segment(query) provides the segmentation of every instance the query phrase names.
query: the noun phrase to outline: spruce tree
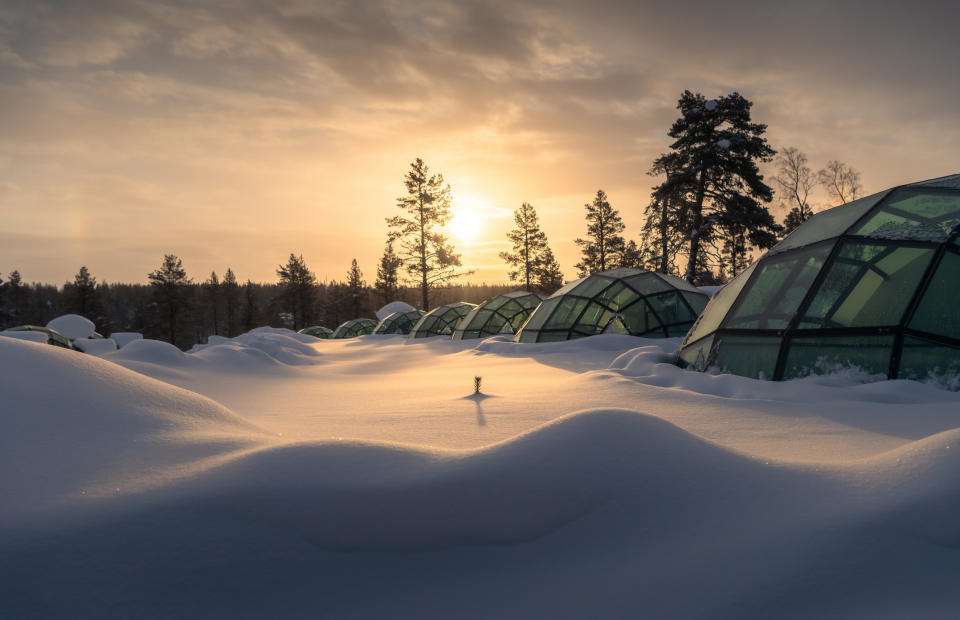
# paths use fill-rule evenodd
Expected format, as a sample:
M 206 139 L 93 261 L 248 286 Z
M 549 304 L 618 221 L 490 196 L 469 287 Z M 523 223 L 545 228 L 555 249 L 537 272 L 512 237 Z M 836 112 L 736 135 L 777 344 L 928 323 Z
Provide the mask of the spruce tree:
M 399 276 L 398 272 L 403 262 L 401 258 L 394 252 L 392 240 L 388 240 L 384 252 L 377 269 L 377 278 L 375 282 L 375 288 L 378 292 L 384 304 L 396 300 L 399 292 Z
M 188 309 L 187 290 L 193 279 L 188 278 L 180 258 L 172 254 L 166 254 L 160 268 L 147 275 L 153 288 L 154 300 L 161 312 L 161 323 L 165 324 L 169 342 L 176 346 L 178 323 Z
M 26 308 L 26 295 L 25 286 L 23 285 L 21 275 L 17 269 L 9 273 L 9 279 L 7 285 L 7 295 L 9 299 L 9 315 L 15 321 L 19 320 Z
M 457 272 L 454 268 L 461 265 L 461 259 L 444 235 L 436 230 L 451 219 L 451 192 L 440 174 L 430 175 L 428 167 L 421 158 L 416 158 L 404 178 L 406 194 L 397 199 L 397 206 L 404 214 L 387 219 L 390 238 L 400 242 L 399 254 L 407 271 L 420 287 L 423 310 L 429 311 L 429 291 L 433 287 L 471 272 Z
M 260 321 L 260 313 L 257 302 L 256 292 L 252 281 L 248 279 L 243 290 L 243 308 L 242 321 L 243 329 L 248 332 L 258 326 Z
M 0 276 L 0 330 L 4 327 L 9 318 L 9 314 L 7 313 L 5 301 L 8 286 Z
M 312 317 L 317 282 L 315 276 L 308 268 L 302 256 L 291 253 L 286 265 L 280 265 L 277 270 L 281 289 L 280 298 L 281 303 L 291 316 L 294 330 L 305 328 Z
M 536 283 L 538 271 L 544 263 L 545 255 L 549 248 L 546 235 L 540 228 L 536 211 L 529 203 L 523 202 L 514 214 L 515 228 L 507 233 L 507 237 L 513 244 L 512 252 L 500 252 L 499 256 L 512 268 L 508 271 L 508 276 L 511 281 L 522 282 L 526 290 L 532 290 L 532 285 Z
M 215 271 L 212 271 L 209 279 L 204 282 L 203 287 L 203 293 L 204 305 L 211 322 L 213 335 L 219 335 L 220 316 L 219 309 L 222 290 L 222 286 Z
M 581 277 L 615 268 L 618 256 L 622 253 L 625 242 L 621 234 L 625 227 L 617 210 L 613 209 L 602 189 L 598 191 L 593 202 L 585 204 L 588 238 L 584 239 L 579 238 L 574 241 L 580 247 L 582 256 L 581 261 L 575 265 Z
M 687 265 L 684 276 L 690 283 L 696 280 L 706 246 L 724 236 L 734 247 L 742 236 L 748 238 L 757 226 L 770 236 L 778 229 L 762 204 L 772 201 L 772 191 L 759 172 L 758 162 L 769 162 L 775 153 L 764 137 L 766 125 L 753 123 L 749 117 L 752 103 L 736 92 L 710 101 L 702 95 L 685 91 L 677 103 L 682 116 L 675 121 L 668 134 L 674 141 L 670 146 L 671 151 L 660 156 L 654 163 L 654 170 L 669 172 L 665 181 L 655 188 L 654 198 L 671 200 L 682 210 L 677 219 L 687 243 Z
M 236 277 L 229 266 L 224 276 L 222 284 L 222 293 L 224 304 L 226 328 L 226 336 L 231 337 L 237 335 L 237 323 L 239 287 Z
M 366 283 L 363 279 L 363 275 L 359 268 L 357 260 L 354 257 L 347 275 L 347 280 L 348 294 L 350 298 L 353 318 L 358 318 L 362 316 L 362 310 L 365 310 L 364 298 L 366 294 Z
M 87 315 L 92 310 L 93 302 L 93 298 L 95 294 L 96 278 L 92 276 L 86 266 L 81 266 L 74 279 L 72 292 L 74 299 L 73 308 L 76 313 L 82 316 L 89 318 Z
M 564 285 L 564 278 L 560 266 L 551 249 L 547 246 L 544 250 L 541 260 L 536 269 L 536 283 L 535 288 L 537 292 L 548 295 L 553 293 Z

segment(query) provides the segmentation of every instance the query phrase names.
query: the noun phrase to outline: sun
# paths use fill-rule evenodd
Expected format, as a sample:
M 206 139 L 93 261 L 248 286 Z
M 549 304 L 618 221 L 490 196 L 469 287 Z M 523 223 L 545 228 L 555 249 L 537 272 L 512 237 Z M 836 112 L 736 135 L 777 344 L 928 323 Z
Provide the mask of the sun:
M 453 207 L 453 216 L 447 225 L 450 232 L 462 243 L 468 243 L 476 239 L 482 234 L 484 226 L 484 218 L 482 210 L 482 201 L 469 196 L 455 200 Z

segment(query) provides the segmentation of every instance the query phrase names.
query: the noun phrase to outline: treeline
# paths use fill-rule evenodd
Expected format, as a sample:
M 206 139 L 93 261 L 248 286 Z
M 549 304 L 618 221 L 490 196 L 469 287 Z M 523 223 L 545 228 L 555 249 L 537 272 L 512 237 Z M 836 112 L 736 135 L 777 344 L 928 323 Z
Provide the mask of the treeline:
M 0 277 L 0 329 L 25 324 L 44 325 L 57 316 L 73 313 L 91 319 L 100 334 L 131 331 L 143 333 L 144 337 L 168 341 L 185 350 L 215 335 L 231 337 L 261 326 L 283 327 L 297 329 L 318 323 L 333 328 L 346 320 L 363 316 L 372 318 L 375 311 L 389 301 L 400 300 L 417 305 L 420 292 L 415 288 L 400 285 L 387 296 L 362 281 L 358 287 L 346 281 L 313 283 L 308 305 L 296 305 L 297 294 L 289 281 L 270 284 L 238 281 L 231 269 L 227 269 L 222 278 L 213 272 L 205 281 L 196 282 L 187 275 L 178 256 L 167 255 L 159 268 L 150 274 L 150 284 L 125 284 L 100 282 L 83 266 L 74 278 L 60 286 L 23 281 L 18 270 Z M 434 293 L 437 305 L 463 300 L 476 303 L 516 288 L 508 284 L 459 284 L 437 287 Z

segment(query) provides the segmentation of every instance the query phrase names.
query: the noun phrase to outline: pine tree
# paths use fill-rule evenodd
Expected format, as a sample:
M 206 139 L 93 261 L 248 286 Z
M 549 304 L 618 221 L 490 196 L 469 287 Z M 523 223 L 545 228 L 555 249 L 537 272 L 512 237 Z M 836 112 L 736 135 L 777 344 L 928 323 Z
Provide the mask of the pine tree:
M 677 271 L 675 261 L 677 255 L 684 245 L 684 224 L 681 218 L 685 212 L 682 206 L 684 198 L 682 185 L 668 182 L 678 172 L 666 167 L 670 162 L 655 163 L 649 173 L 653 177 L 664 173 L 668 178 L 667 186 L 660 192 L 654 191 L 650 203 L 644 208 L 645 219 L 641 234 L 641 252 L 645 266 L 651 270 L 666 274 L 672 274 Z
M 9 279 L 7 285 L 7 295 L 9 299 L 9 316 L 15 321 L 19 320 L 25 309 L 26 305 L 26 294 L 25 287 L 22 282 L 21 275 L 17 269 L 9 273 Z
M 375 282 L 375 288 L 378 292 L 384 304 L 396 300 L 399 290 L 399 276 L 398 272 L 403 262 L 394 252 L 392 240 L 388 240 L 384 252 L 377 270 L 377 278 Z
M 226 327 L 226 336 L 231 337 L 237 335 L 237 319 L 239 288 L 236 276 L 228 266 L 222 284 L 222 293 L 224 304 Z
M 178 328 L 178 322 L 188 309 L 187 288 L 192 283 L 192 279 L 188 278 L 180 258 L 172 254 L 166 254 L 160 268 L 147 275 L 153 288 L 155 302 L 161 310 L 161 321 L 165 323 L 170 343 L 176 346 L 176 339 Z
M 678 219 L 687 242 L 687 266 L 684 276 L 690 282 L 696 281 L 705 245 L 716 241 L 718 234 L 735 244 L 742 227 L 746 230 L 745 235 L 752 233 L 751 227 L 761 227 L 771 235 L 777 228 L 771 217 L 759 217 L 757 211 L 767 211 L 761 204 L 772 201 L 772 189 L 764 183 L 757 162 L 769 162 L 775 153 L 763 137 L 766 125 L 751 122 L 750 115 L 751 102 L 735 92 L 715 100 L 706 100 L 703 95 L 685 91 L 677 103 L 681 114 L 667 134 L 675 140 L 670 146 L 671 152 L 660 156 L 654 163 L 654 170 L 668 171 L 667 180 L 655 188 L 654 198 L 671 200 L 682 209 Z M 739 212 L 749 207 L 749 213 Z
M 365 310 L 365 306 L 364 299 L 366 291 L 366 283 L 363 279 L 363 275 L 359 268 L 357 260 L 353 259 L 347 275 L 347 283 L 353 316 L 352 318 L 358 318 L 362 316 L 362 310 Z
M 532 290 L 532 285 L 536 283 L 538 271 L 542 268 L 546 253 L 549 249 L 546 235 L 540 228 L 536 211 L 529 203 L 523 202 L 514 214 L 515 228 L 507 233 L 507 238 L 513 243 L 513 252 L 500 252 L 499 256 L 512 268 L 508 272 L 508 276 L 511 281 L 522 282 L 526 290 Z
M 308 268 L 302 256 L 297 256 L 291 253 L 287 264 L 278 266 L 277 273 L 280 279 L 279 283 L 281 287 L 280 301 L 292 317 L 294 331 L 307 326 L 312 316 L 317 283 L 315 275 Z
M 616 264 L 616 257 L 622 252 L 625 241 L 621 234 L 625 228 L 618 211 L 612 208 L 603 190 L 598 190 L 593 202 L 585 204 L 588 239 L 579 238 L 574 241 L 581 248 L 582 260 L 575 265 L 581 277 L 613 268 Z
M 536 269 L 536 291 L 542 294 L 551 294 L 560 288 L 564 285 L 564 278 L 560 266 L 551 249 L 547 246 L 544 250 L 541 260 Z
M 8 286 L 0 276 L 0 328 L 4 327 L 9 318 L 8 312 L 7 314 L 5 300 Z
M 248 279 L 243 290 L 243 317 L 242 322 L 244 330 L 248 332 L 258 326 L 260 321 L 260 314 L 257 302 L 256 293 L 253 282 Z
M 219 307 L 222 290 L 222 286 L 215 271 L 212 271 L 209 279 L 204 282 L 203 287 L 203 291 L 204 305 L 211 320 L 212 331 L 215 336 L 220 334 L 219 326 L 220 322 Z
M 95 294 L 96 278 L 92 276 L 86 266 L 81 266 L 78 272 L 75 276 L 72 289 L 74 300 L 73 309 L 78 314 L 86 317 L 92 308 L 93 304 L 93 298 Z
M 408 272 L 420 286 L 423 310 L 429 310 L 429 291 L 434 286 L 468 274 L 469 272 L 457 272 L 454 268 L 461 265 L 460 256 L 442 233 L 436 232 L 437 228 L 447 223 L 451 217 L 451 192 L 440 174 L 430 175 L 428 168 L 421 158 L 416 158 L 404 178 L 406 195 L 397 198 L 397 204 L 404 214 L 387 219 L 391 239 L 400 241 L 400 256 Z

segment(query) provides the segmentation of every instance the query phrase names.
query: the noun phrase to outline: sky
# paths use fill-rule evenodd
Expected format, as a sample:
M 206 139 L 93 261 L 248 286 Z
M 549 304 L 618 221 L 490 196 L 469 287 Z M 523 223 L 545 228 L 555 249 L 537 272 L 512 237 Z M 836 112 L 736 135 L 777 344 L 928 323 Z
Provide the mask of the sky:
M 859 170 L 867 193 L 903 183 L 960 172 L 958 4 L 937 2 L 641 2 L 300 1 L 50 2 L 0 1 L 0 278 L 17 268 L 25 281 L 63 283 L 85 264 L 101 282 L 143 282 L 168 253 L 176 253 L 196 281 L 232 268 L 240 280 L 273 282 L 290 253 L 301 254 L 320 280 L 344 279 L 353 257 L 372 283 L 405 172 L 418 156 L 451 185 L 457 217 L 449 233 L 474 281 L 505 282 L 507 269 L 496 254 L 509 248 L 505 235 L 521 202 L 532 202 L 567 277 L 575 277 L 576 238 L 585 232 L 583 205 L 602 187 L 623 217 L 629 238 L 638 238 L 654 177 L 647 174 L 654 157 L 668 149 L 677 100 L 685 88 L 712 97 L 738 91 L 753 102 L 753 120 L 767 124 L 772 147 L 798 146 L 815 169 L 836 158 Z M 816 208 L 828 207 L 826 195 L 816 196 Z

